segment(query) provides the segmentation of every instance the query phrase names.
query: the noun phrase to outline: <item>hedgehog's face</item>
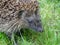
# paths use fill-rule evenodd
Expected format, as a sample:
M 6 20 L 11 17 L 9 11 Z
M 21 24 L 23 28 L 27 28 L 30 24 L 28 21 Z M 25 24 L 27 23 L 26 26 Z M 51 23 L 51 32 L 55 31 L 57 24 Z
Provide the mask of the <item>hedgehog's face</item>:
M 21 18 L 24 22 L 24 26 L 23 24 L 24 27 L 22 28 L 27 27 L 31 29 L 42 32 L 43 31 L 42 28 L 41 20 L 40 19 L 37 11 L 34 12 L 22 11 L 23 12 L 21 16 L 23 16 Z

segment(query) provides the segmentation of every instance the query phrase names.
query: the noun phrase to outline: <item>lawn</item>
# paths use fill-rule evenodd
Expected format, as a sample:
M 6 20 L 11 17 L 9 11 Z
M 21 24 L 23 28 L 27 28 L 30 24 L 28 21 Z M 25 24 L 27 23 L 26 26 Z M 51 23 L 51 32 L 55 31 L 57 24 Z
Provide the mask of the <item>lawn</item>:
M 40 9 L 40 14 L 43 27 L 44 31 L 45 32 L 37 32 L 27 29 L 23 29 L 24 31 L 23 30 L 21 34 L 23 35 L 20 37 L 16 35 L 18 43 L 21 45 L 60 45 L 60 0 L 38 0 Z M 10 40 L 9 39 L 4 33 L 0 33 L 0 45 L 12 45 Z

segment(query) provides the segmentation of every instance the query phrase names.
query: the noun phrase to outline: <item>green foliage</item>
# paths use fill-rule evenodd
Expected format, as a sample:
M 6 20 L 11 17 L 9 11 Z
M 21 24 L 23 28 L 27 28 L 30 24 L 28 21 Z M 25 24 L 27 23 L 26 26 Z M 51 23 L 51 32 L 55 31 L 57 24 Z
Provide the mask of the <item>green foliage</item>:
M 22 37 L 17 36 L 17 40 L 20 45 L 60 45 L 60 0 L 38 0 L 38 1 L 40 5 L 39 4 L 40 8 L 40 12 L 42 23 L 44 30 L 44 32 L 37 32 L 27 29 L 26 28 L 23 32 L 22 30 Z M 10 45 L 8 44 L 12 42 L 10 41 L 9 40 L 5 34 L 1 33 L 0 34 L 0 45 Z

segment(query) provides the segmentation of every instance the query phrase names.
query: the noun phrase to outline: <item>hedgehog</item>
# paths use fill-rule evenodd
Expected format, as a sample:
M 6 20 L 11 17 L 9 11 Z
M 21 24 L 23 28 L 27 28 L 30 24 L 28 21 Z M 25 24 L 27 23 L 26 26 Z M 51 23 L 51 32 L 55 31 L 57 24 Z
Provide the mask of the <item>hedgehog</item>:
M 39 13 L 39 4 L 37 0 L 0 0 L 0 32 L 3 32 L 7 35 L 12 38 L 12 35 L 17 32 L 21 32 L 19 31 L 23 28 L 27 28 L 40 32 L 44 31 L 42 29 L 42 25 Z M 18 44 L 13 44 L 16 45 Z M 13 37 L 14 37 L 14 36 L 13 35 Z M 14 42 L 15 42 L 15 41 L 14 40 Z

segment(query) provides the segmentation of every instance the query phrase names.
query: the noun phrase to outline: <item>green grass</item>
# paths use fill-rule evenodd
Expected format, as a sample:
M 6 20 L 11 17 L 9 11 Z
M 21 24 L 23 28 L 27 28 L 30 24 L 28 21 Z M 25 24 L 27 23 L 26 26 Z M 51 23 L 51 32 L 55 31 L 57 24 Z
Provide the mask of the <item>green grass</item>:
M 59 0 L 38 0 L 39 3 L 41 4 L 39 6 L 40 6 L 40 15 L 41 15 L 42 24 L 44 28 L 44 32 L 35 32 L 27 29 L 23 31 L 23 33 L 22 33 L 22 37 L 17 36 L 17 40 L 20 45 L 60 45 L 60 1 Z M 5 34 L 2 33 L 0 33 L 0 45 L 11 45 L 10 43 L 11 43 L 11 41 L 9 41 L 9 40 Z M 23 37 L 23 38 L 22 38 Z

